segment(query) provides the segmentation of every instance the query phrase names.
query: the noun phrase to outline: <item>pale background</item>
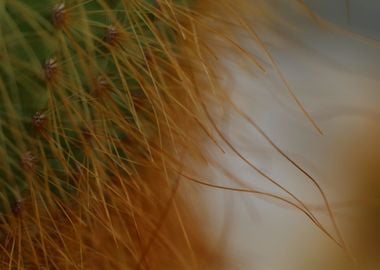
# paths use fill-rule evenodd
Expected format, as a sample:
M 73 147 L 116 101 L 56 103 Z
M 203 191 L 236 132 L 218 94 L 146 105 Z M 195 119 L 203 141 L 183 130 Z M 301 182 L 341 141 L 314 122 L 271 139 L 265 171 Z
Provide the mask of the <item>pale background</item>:
M 331 31 L 313 22 L 300 7 L 289 5 L 291 1 L 269 0 L 279 16 L 278 20 L 286 23 L 271 26 L 277 30 L 270 35 L 264 28 L 259 32 L 297 95 L 324 132 L 323 137 L 317 133 L 295 105 L 273 70 L 269 70 L 266 75 L 247 71 L 238 66 L 229 66 L 236 76 L 230 83 L 233 98 L 240 108 L 249 114 L 281 148 L 316 178 L 326 192 L 331 201 L 338 202 L 348 200 L 354 196 L 358 178 L 353 176 L 343 157 L 347 147 L 359 148 L 366 132 L 376 126 L 380 109 L 379 71 L 380 67 L 380 47 L 378 43 L 339 30 Z M 342 252 L 301 213 L 274 202 L 260 199 L 256 196 L 211 190 L 206 192 L 210 200 L 209 207 L 213 213 L 210 218 L 214 224 L 209 233 L 217 239 L 216 246 L 226 247 L 234 263 L 231 269 L 281 270 L 310 269 L 335 269 L 325 263 L 324 253 L 344 258 Z M 224 132 L 242 154 L 309 204 L 321 204 L 322 200 L 313 186 L 294 168 L 271 148 L 253 128 L 231 111 L 221 123 Z M 343 28 L 373 39 L 380 38 L 380 0 L 351 0 L 348 13 L 345 0 L 309 0 L 309 4 L 319 15 Z M 223 164 L 238 174 L 250 187 L 259 188 L 282 194 L 230 152 L 220 159 Z M 350 219 L 345 212 L 350 210 L 334 209 L 344 233 Z M 215 173 L 208 173 L 217 183 L 232 184 Z M 326 215 L 320 212 L 319 217 L 323 220 L 327 228 L 332 229 Z M 246 43 L 246 48 L 254 50 L 252 45 Z

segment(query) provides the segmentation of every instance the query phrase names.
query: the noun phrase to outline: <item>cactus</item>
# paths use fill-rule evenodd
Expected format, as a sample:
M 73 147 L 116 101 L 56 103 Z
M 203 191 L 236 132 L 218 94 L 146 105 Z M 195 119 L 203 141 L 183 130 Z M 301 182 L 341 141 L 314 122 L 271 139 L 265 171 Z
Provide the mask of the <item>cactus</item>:
M 166 260 L 170 268 L 195 268 L 184 259 L 188 256 L 177 251 L 183 240 L 163 238 L 157 223 L 166 216 L 162 212 L 178 188 L 178 181 L 174 181 L 180 163 L 176 155 L 195 145 L 185 127 L 201 121 L 199 116 L 200 98 L 192 69 L 200 63 L 200 58 L 189 59 L 191 51 L 185 43 L 196 45 L 197 37 L 190 26 L 193 15 L 189 1 L 101 0 L 57 2 L 53 0 L 6 0 L 0 2 L 0 72 L 1 114 L 0 135 L 2 162 L 0 167 L 1 199 L 1 264 L 8 269 L 102 269 L 157 268 L 158 262 Z M 170 258 L 159 259 L 160 249 L 171 250 Z M 151 245 L 155 250 L 156 263 L 147 259 Z M 196 146 L 187 153 L 196 152 Z M 182 204 L 176 199 L 176 208 Z

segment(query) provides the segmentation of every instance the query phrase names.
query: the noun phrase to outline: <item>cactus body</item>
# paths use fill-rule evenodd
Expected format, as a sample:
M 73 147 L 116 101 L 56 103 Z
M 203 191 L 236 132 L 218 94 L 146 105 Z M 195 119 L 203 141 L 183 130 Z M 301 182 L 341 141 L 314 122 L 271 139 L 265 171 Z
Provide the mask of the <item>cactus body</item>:
M 2 263 L 11 269 L 122 269 L 151 267 L 160 268 L 146 259 L 160 214 L 166 200 L 173 192 L 174 163 L 166 155 L 187 139 L 178 120 L 179 115 L 189 114 L 188 110 L 198 99 L 194 94 L 194 82 L 186 68 L 182 68 L 186 60 L 179 43 L 184 37 L 189 18 L 189 7 L 187 1 L 136 1 L 106 0 L 57 2 L 52 0 L 35 1 L 14 0 L 0 2 L 0 69 L 1 115 L 0 132 L 1 154 L 4 158 L 0 168 L 1 221 Z M 170 268 L 186 264 L 177 253 L 177 259 L 168 259 Z M 166 245 L 175 254 L 175 247 L 161 239 L 158 250 Z

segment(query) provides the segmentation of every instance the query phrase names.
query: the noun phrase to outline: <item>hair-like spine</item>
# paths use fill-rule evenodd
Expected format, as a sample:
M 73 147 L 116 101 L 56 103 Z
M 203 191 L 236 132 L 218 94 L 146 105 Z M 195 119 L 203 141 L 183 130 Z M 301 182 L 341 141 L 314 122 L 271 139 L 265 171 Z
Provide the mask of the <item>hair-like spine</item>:
M 185 181 L 212 188 L 254 194 L 281 201 L 299 210 L 336 243 L 345 247 L 326 197 L 317 182 L 270 139 L 261 128 L 232 102 L 223 84 L 223 77 L 231 75 L 224 62 L 229 56 L 253 64 L 259 72 L 265 72 L 268 66 L 275 71 L 290 96 L 316 130 L 322 132 L 294 93 L 259 34 L 245 16 L 259 16 L 263 11 L 254 5 L 260 1 L 238 0 L 69 0 L 65 2 L 50 0 L 2 0 L 0 6 L 0 153 L 3 158 L 0 168 L 0 198 L 1 202 L 0 231 L 1 267 L 8 269 L 213 269 L 228 268 L 221 246 L 212 248 L 199 219 L 203 209 L 201 199 L 195 207 L 188 200 L 190 195 L 196 197 L 196 192 L 187 194 L 181 183 Z M 239 152 L 218 127 L 213 112 L 215 106 L 229 106 L 249 125 L 253 126 L 273 148 L 301 172 L 318 190 L 330 215 L 337 237 L 327 231 L 307 205 Z M 223 154 L 223 147 L 232 152 L 246 165 L 276 186 L 285 196 L 240 187 L 227 187 L 202 179 L 196 171 L 208 163 L 239 185 L 239 179 L 205 151 L 205 142 L 212 142 Z M 241 46 L 241 36 L 257 45 L 261 54 L 258 58 Z

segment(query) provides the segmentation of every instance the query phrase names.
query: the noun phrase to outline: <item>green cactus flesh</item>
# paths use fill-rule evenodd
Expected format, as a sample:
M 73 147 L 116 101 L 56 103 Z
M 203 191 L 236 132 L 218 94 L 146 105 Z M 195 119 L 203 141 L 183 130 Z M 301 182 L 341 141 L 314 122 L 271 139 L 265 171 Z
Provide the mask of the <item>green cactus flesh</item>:
M 147 146 L 151 137 L 157 136 L 157 129 L 153 115 L 155 106 L 144 89 L 144 84 L 152 84 L 163 96 L 165 84 L 155 81 L 156 77 L 150 63 L 154 58 L 155 66 L 167 65 L 167 52 L 175 54 L 177 34 L 171 21 L 164 18 L 156 1 L 139 1 L 101 0 L 57 2 L 53 0 L 3 0 L 0 4 L 0 135 L 1 153 L 0 180 L 1 212 L 15 211 L 15 205 L 29 195 L 32 186 L 49 194 L 38 194 L 42 201 L 47 196 L 63 197 L 70 200 L 70 196 L 75 193 L 78 175 L 85 174 L 88 179 L 97 178 L 108 179 L 116 168 L 126 173 L 136 170 L 131 152 L 125 150 L 124 145 L 132 143 L 134 149 L 147 158 L 149 150 Z M 87 157 L 94 157 L 103 164 L 104 171 L 98 172 L 95 163 Z M 176 5 L 184 8 L 189 4 L 185 1 L 177 1 Z M 132 137 L 128 133 L 132 130 L 136 131 Z M 138 133 L 143 139 L 134 139 Z

